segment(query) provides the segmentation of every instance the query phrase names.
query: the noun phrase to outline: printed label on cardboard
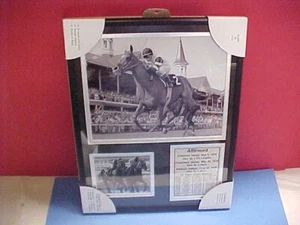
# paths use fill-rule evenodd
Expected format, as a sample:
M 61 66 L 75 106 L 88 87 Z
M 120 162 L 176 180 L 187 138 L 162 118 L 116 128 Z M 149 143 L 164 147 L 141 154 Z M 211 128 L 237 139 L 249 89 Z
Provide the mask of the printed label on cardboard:
M 77 58 L 87 53 L 97 43 L 101 36 L 104 29 L 105 19 L 64 19 L 63 22 L 65 48 L 66 60 Z
M 246 47 L 247 20 L 248 21 L 246 17 L 208 17 L 208 22 L 211 35 L 216 43 L 226 52 L 229 54 L 240 57 L 245 57 Z
M 83 213 L 116 213 L 116 209 L 114 204 L 111 200 L 110 198 L 100 191 L 91 187 L 81 186 L 80 189 L 81 198 L 82 206 Z
M 227 209 L 231 207 L 232 196 L 233 186 L 233 180 L 232 182 L 228 182 L 220 184 L 213 188 L 205 194 L 199 205 L 198 209 L 200 210 L 211 209 Z

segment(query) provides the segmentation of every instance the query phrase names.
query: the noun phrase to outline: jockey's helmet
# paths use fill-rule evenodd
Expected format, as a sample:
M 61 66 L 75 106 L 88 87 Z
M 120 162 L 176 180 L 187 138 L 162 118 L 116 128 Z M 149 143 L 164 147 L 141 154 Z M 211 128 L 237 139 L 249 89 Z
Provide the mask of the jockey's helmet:
M 160 66 L 163 64 L 163 60 L 162 57 L 157 57 L 155 60 L 155 65 Z
M 151 58 L 153 55 L 153 51 L 149 48 L 145 48 L 142 53 L 143 58 Z

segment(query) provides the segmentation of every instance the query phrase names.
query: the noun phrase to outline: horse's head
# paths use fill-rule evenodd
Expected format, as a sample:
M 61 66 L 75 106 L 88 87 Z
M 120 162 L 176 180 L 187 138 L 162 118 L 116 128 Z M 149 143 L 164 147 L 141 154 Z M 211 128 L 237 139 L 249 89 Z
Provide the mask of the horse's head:
M 145 161 L 144 160 L 140 160 L 137 165 L 136 168 L 147 170 L 147 165 Z
M 117 168 L 120 168 L 118 169 L 125 167 L 125 164 L 122 159 L 118 159 L 117 164 Z
M 126 51 L 126 49 L 123 55 L 122 55 L 118 63 L 118 70 L 121 70 L 121 72 L 130 70 L 134 68 L 137 64 L 137 62 L 139 62 L 135 55 L 133 53 L 133 48 L 131 44 L 130 47 L 130 51 Z
M 102 169 L 100 173 L 100 176 L 105 176 L 106 174 L 106 173 L 105 169 Z

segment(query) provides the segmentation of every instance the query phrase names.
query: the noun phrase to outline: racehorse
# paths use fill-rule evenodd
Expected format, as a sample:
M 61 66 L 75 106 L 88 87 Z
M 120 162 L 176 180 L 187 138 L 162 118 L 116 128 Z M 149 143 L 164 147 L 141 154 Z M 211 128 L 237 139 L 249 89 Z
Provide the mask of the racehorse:
M 143 160 L 139 160 L 136 165 L 134 164 L 130 165 L 127 170 L 126 173 L 128 183 L 127 181 L 127 183 L 129 188 L 131 192 L 139 192 L 139 185 L 141 182 L 144 186 L 143 192 L 144 191 L 146 191 L 148 187 L 148 184 L 144 181 L 143 177 L 142 170 L 147 170 L 147 166 L 145 161 Z
M 102 178 L 104 185 L 105 185 L 108 192 L 109 193 L 111 193 L 113 188 L 118 190 L 122 193 L 124 189 L 126 192 L 127 188 L 126 180 L 125 178 L 126 174 L 125 172 L 127 168 L 126 169 L 125 162 L 121 159 L 116 159 L 113 161 L 113 165 L 112 167 L 107 169 L 108 170 L 102 169 L 100 173 L 100 177 Z
M 194 130 L 194 124 L 192 121 L 193 116 L 199 107 L 193 98 L 193 88 L 185 77 L 181 76 L 173 76 L 176 80 L 177 85 L 172 88 L 171 96 L 168 96 L 168 89 L 159 76 L 153 76 L 152 80 L 149 79 L 150 75 L 143 64 L 133 53 L 133 48 L 130 44 L 130 51 L 125 51 L 119 60 L 118 67 L 122 72 L 131 71 L 137 87 L 138 95 L 140 96 L 139 100 L 139 104 L 134 114 L 134 122 L 141 130 L 146 131 L 138 122 L 138 116 L 145 112 L 157 109 L 158 111 L 158 117 L 157 124 L 149 132 L 153 131 L 162 127 L 162 122 L 170 111 L 173 112 L 174 116 L 170 121 L 168 119 L 167 124 L 177 116 L 182 115 L 184 116 L 184 121 L 186 124 L 184 135 L 190 126 L 193 126 L 193 132 Z

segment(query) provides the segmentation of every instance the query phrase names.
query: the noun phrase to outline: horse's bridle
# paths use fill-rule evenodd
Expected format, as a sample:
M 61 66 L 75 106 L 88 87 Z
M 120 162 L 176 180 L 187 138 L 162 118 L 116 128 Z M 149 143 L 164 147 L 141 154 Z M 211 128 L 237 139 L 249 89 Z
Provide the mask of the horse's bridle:
M 117 68 L 118 68 L 122 71 L 120 72 L 125 71 L 127 71 L 135 67 L 141 63 L 142 63 L 141 61 L 137 59 L 137 62 L 134 64 L 127 67 L 126 67 L 132 60 L 134 56 L 136 58 L 132 52 L 131 55 L 130 60 L 128 60 L 128 62 L 124 65 L 122 65 L 118 64 Z

